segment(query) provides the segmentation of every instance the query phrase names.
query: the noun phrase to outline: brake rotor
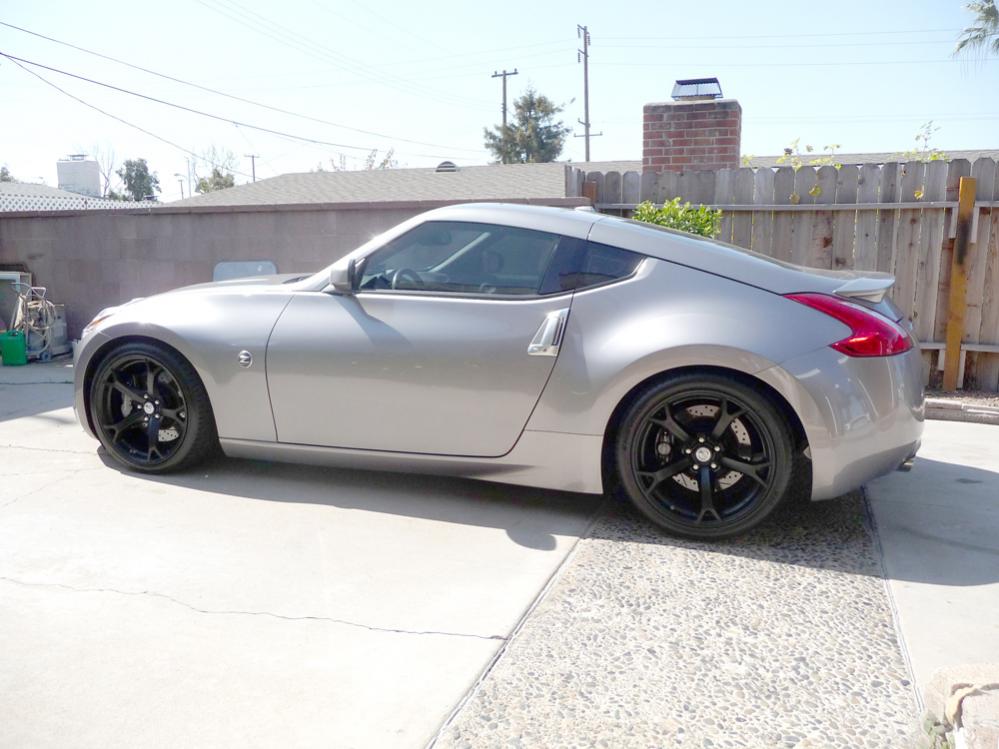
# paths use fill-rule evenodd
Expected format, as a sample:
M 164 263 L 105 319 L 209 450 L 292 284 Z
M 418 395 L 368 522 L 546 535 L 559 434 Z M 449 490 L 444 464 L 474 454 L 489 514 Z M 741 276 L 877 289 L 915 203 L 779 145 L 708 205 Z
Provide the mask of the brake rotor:
M 688 407 L 682 410 L 690 420 L 715 420 L 720 410 L 719 406 L 708 404 L 701 404 Z M 731 422 L 729 429 L 738 444 L 742 446 L 751 447 L 751 441 L 749 433 L 742 421 L 738 417 Z M 673 449 L 670 436 L 663 429 L 656 446 L 657 452 L 666 463 Z M 718 488 L 722 490 L 728 489 L 743 478 L 743 474 L 735 471 L 730 471 L 724 474 L 719 474 L 717 481 Z M 672 477 L 676 483 L 689 490 L 695 492 L 699 491 L 699 484 L 696 478 L 686 473 L 679 473 Z

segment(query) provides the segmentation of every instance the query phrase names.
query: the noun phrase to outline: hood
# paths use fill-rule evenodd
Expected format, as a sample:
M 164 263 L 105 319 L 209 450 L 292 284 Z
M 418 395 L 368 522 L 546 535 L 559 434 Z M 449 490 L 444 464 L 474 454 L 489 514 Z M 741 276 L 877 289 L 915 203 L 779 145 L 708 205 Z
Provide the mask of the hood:
M 294 273 L 278 274 L 240 278 L 214 282 L 209 282 L 180 287 L 164 293 L 170 293 L 197 290 L 217 289 L 224 290 L 237 290 L 243 287 L 254 287 L 283 285 L 307 278 L 310 274 Z
M 82 329 L 81 339 L 115 321 L 119 321 L 125 317 L 140 319 L 152 312 L 167 310 L 168 316 L 175 307 L 174 298 L 178 295 L 190 294 L 199 296 L 210 297 L 222 294 L 227 295 L 240 296 L 251 293 L 275 293 L 286 289 L 290 292 L 292 283 L 309 277 L 300 274 L 282 274 L 234 279 L 218 282 L 212 282 L 190 285 L 155 294 L 148 297 L 138 297 L 118 305 L 104 308 Z M 189 307 L 193 300 L 185 300 L 184 305 Z

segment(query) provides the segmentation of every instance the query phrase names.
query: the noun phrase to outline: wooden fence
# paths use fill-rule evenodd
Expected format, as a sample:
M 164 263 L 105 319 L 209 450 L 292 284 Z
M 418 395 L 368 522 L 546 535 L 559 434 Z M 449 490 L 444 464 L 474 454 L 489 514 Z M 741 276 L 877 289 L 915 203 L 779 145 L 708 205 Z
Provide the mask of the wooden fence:
M 984 158 L 971 163 L 965 160 L 832 166 L 728 169 L 718 171 L 637 173 L 567 171 L 567 195 L 590 197 L 600 211 L 627 215 L 637 203 L 648 200 L 658 204 L 673 198 L 722 209 L 721 240 L 783 260 L 817 268 L 877 270 L 891 273 L 897 278 L 891 297 L 912 321 L 926 354 L 930 384 L 938 382 L 946 329 L 951 266 L 955 234 L 958 185 L 961 177 L 975 177 L 976 191 L 967 267 L 967 304 L 964 317 L 961 378 L 965 387 L 999 392 L 999 177 L 995 160 Z

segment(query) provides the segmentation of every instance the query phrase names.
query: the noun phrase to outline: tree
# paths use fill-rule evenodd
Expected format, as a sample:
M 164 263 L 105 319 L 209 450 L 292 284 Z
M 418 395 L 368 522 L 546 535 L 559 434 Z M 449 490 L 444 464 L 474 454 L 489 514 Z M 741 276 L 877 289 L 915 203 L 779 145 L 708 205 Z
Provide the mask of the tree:
M 554 161 L 561 154 L 569 129 L 556 117 L 563 109 L 545 96 L 538 94 L 533 87 L 529 87 L 524 94 L 515 101 L 513 121 L 505 127 L 499 126 L 484 130 L 486 146 L 500 163 L 529 163 Z
M 364 159 L 364 166 L 357 170 L 384 170 L 398 167 L 398 160 L 394 158 L 394 148 L 390 148 L 379 158 L 378 149 L 372 149 Z M 347 157 L 341 153 L 334 158 L 329 159 L 331 170 L 335 172 L 352 171 L 347 162 Z M 313 172 L 319 172 L 327 171 L 324 164 L 319 162 Z
M 195 189 L 198 193 L 206 193 L 232 187 L 235 185 L 235 178 L 233 174 L 229 172 L 224 173 L 217 167 L 213 167 L 209 177 L 200 177 L 197 182 Z
M 999 55 L 999 9 L 995 0 L 977 0 L 967 3 L 966 7 L 975 17 L 974 25 L 970 26 L 963 31 L 958 41 L 954 54 L 959 54 L 965 51 L 991 52 Z
M 95 144 L 91 150 L 91 154 L 98 165 L 101 181 L 101 196 L 106 197 L 115 192 L 111 187 L 111 181 L 115 174 L 115 169 L 116 155 L 113 147 L 109 145 L 103 145 Z
M 213 145 L 202 151 L 201 156 L 196 159 L 194 165 L 194 173 L 196 182 L 195 191 L 199 193 L 206 193 L 235 186 L 235 177 L 234 172 L 238 166 L 238 160 L 233 152 Z M 211 168 L 208 176 L 199 175 L 199 164 L 204 168 Z
M 10 172 L 7 166 L 3 165 L 5 166 L 0 166 L 0 182 L 16 182 L 16 180 Z
M 124 195 L 120 195 L 114 191 L 109 191 L 108 197 L 133 201 L 144 201 L 148 199 L 155 200 L 155 193 L 160 192 L 158 176 L 154 173 L 150 173 L 145 158 L 124 160 L 123 166 L 116 173 L 124 184 Z
M 379 159 L 377 149 L 372 149 L 365 159 L 364 170 L 383 170 L 397 167 L 398 162 L 394 157 L 394 149 L 391 148 Z

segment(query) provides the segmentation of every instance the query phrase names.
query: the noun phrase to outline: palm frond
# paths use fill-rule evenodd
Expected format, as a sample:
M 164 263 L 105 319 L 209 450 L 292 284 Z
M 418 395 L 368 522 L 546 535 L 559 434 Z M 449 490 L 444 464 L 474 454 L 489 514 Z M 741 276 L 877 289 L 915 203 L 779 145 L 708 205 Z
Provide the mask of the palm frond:
M 966 50 L 970 51 L 989 52 L 999 54 L 999 8 L 994 0 L 976 0 L 968 3 L 966 7 L 975 17 L 975 25 L 970 26 L 963 31 L 957 43 L 954 53 L 956 55 Z

